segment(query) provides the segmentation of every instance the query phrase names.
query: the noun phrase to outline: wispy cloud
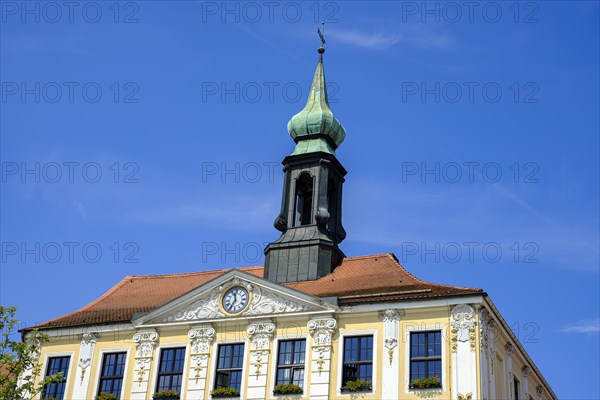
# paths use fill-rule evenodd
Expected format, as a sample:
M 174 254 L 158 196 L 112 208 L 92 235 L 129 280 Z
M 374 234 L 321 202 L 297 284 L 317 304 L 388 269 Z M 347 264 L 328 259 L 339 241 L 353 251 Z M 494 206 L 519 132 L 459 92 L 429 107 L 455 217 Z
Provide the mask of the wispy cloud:
M 380 32 L 368 33 L 362 32 L 357 30 L 347 31 L 338 30 L 328 33 L 328 35 L 343 43 L 360 47 L 378 50 L 385 50 L 397 44 L 403 39 L 403 35 L 398 33 L 379 31 Z
M 420 25 L 411 26 L 407 25 L 403 26 L 401 32 L 396 28 L 381 28 L 370 31 L 361 30 L 357 29 L 349 30 L 338 29 L 328 32 L 327 36 L 342 43 L 354 46 L 376 50 L 386 50 L 400 43 L 420 48 L 431 48 L 448 49 L 456 46 L 456 41 L 451 35 L 433 28 L 426 27 Z
M 588 320 L 581 320 L 574 324 L 566 326 L 561 329 L 561 332 L 569 333 L 584 334 L 596 334 L 600 333 L 600 318 Z
M 278 202 L 267 201 L 262 198 L 242 197 L 237 197 L 223 203 L 199 202 L 175 205 L 168 205 L 158 209 L 140 210 L 128 218 L 134 221 L 151 224 L 178 224 L 208 226 L 214 227 L 223 226 L 237 230 L 244 230 L 251 229 L 255 230 L 270 229 L 271 223 L 278 211 Z

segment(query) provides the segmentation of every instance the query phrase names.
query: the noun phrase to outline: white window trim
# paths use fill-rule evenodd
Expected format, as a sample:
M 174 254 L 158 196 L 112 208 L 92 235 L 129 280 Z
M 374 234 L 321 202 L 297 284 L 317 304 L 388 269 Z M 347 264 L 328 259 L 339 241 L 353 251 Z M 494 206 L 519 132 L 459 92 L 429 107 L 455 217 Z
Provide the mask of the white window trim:
M 434 391 L 447 391 L 449 381 L 452 377 L 447 374 L 447 364 L 448 360 L 447 353 L 447 335 L 446 337 L 447 327 L 445 324 L 441 324 L 422 326 L 417 326 L 413 324 L 406 324 L 404 331 L 405 353 L 405 381 L 403 384 L 405 394 L 415 394 L 427 392 L 427 390 Z M 412 332 L 425 332 L 428 331 L 441 331 L 441 343 L 442 375 L 442 387 L 435 389 L 409 389 L 410 377 L 410 337 Z
M 373 349 L 372 372 L 372 392 L 360 392 L 367 395 L 376 393 L 378 361 L 379 348 L 378 335 L 378 329 L 370 329 L 368 330 L 360 330 L 344 331 L 339 333 L 338 344 L 338 369 L 336 382 L 330 383 L 331 384 L 336 384 L 336 392 L 337 396 L 349 397 L 356 396 L 356 392 L 341 392 L 341 388 L 343 385 L 342 379 L 343 367 L 344 343 L 344 337 L 361 336 L 373 335 Z
M 250 348 L 249 343 L 247 340 L 235 338 L 237 339 L 226 339 L 213 342 L 212 356 L 212 367 L 210 370 L 210 374 L 207 375 L 209 394 L 210 398 L 210 393 L 214 388 L 217 366 L 218 368 L 218 349 L 220 345 L 235 344 L 244 344 L 244 351 L 242 367 L 242 377 L 240 385 L 240 399 L 245 399 L 245 385 L 246 381 L 247 365 L 250 361 Z
M 156 385 L 158 380 L 158 376 L 160 367 L 160 359 L 162 350 L 165 349 L 179 348 L 184 347 L 185 349 L 185 353 L 181 387 L 180 391 L 180 395 L 186 393 L 187 388 L 187 384 L 190 354 L 190 342 L 178 342 L 176 343 L 169 343 L 158 346 L 155 351 L 156 352 L 153 358 L 154 370 L 153 376 L 149 384 L 148 390 L 150 390 L 149 395 L 152 396 L 152 394 L 156 392 Z
M 513 386 L 514 384 L 514 380 L 518 381 L 519 385 L 518 390 L 519 399 L 522 400 L 524 400 L 523 387 L 524 387 L 523 382 L 523 378 L 519 375 L 518 377 L 516 371 L 513 371 Z
M 95 378 L 92 395 L 95 397 L 97 395 L 99 387 L 99 382 L 103 366 L 103 362 L 104 354 L 111 353 L 119 353 L 126 352 L 126 358 L 124 368 L 124 372 L 120 399 L 124 399 L 125 390 L 125 386 L 127 382 L 128 374 L 128 370 L 130 359 L 130 347 L 121 347 L 119 348 L 101 349 L 98 353 L 98 361 L 96 364 L 98 367 L 96 371 Z
M 268 397 L 272 397 L 273 388 L 275 387 L 277 371 L 278 350 L 279 342 L 284 341 L 305 339 L 305 358 L 304 369 L 303 392 L 303 397 L 309 395 L 308 376 L 310 374 L 309 367 L 310 348 L 307 334 L 297 334 L 295 335 L 287 335 L 284 337 L 275 337 L 273 341 L 272 362 L 270 378 L 268 384 L 266 396 Z
M 43 380 L 46 376 L 49 358 L 62 357 L 69 356 L 70 358 L 65 385 L 65 399 L 69 394 L 69 384 L 72 377 L 73 370 L 74 358 L 75 351 L 67 351 L 65 352 L 53 352 L 45 353 L 41 373 L 41 379 Z M 42 394 L 43 390 L 36 395 L 36 399 L 41 399 Z
M 507 363 L 505 359 L 502 355 L 497 352 L 496 351 L 495 355 L 502 363 L 502 376 L 503 378 L 500 386 L 501 388 L 502 393 L 500 398 L 508 398 L 507 395 L 507 389 L 506 385 L 508 381 L 507 376 L 508 376 Z M 496 361 L 494 369 L 495 371 L 494 375 L 494 379 L 496 379 L 495 376 L 496 376 L 499 369 L 498 363 Z M 498 385 L 496 385 L 496 391 L 498 391 Z M 496 395 L 494 392 L 494 396 Z

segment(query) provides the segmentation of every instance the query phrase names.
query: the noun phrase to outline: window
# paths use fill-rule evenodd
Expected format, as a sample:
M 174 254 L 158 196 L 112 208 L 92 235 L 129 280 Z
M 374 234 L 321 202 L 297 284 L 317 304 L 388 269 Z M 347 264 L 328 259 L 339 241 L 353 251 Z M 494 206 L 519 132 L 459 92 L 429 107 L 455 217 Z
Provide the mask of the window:
M 355 337 L 344 337 L 344 344 L 343 365 L 342 376 L 342 383 L 345 387 L 346 382 L 358 380 L 372 381 L 373 336 L 357 336 Z
M 244 344 L 230 344 L 228 345 L 220 345 L 218 351 L 218 359 L 214 388 L 225 387 L 231 387 L 241 391 L 241 384 L 243 363 L 244 351 Z
M 441 331 L 433 331 L 431 332 L 412 332 L 410 338 L 410 380 L 431 377 L 438 377 L 442 382 L 441 339 Z
M 64 376 L 60 382 L 50 383 L 46 385 L 43 391 L 42 398 L 54 398 L 58 400 L 62 400 L 65 394 L 67 377 L 70 360 L 70 356 L 63 357 L 52 357 L 48 359 L 48 363 L 46 371 L 46 376 L 50 376 L 62 372 Z
M 277 370 L 276 381 L 275 385 L 286 384 L 294 384 L 302 387 L 304 379 L 305 349 L 305 345 L 306 341 L 304 339 L 298 340 L 280 341 L 278 349 Z
M 515 377 L 512 379 L 514 379 L 513 384 L 514 382 L 514 400 L 520 400 L 520 384 L 519 380 Z
M 126 356 L 126 352 L 120 353 L 108 353 L 104 354 L 98 390 L 98 395 L 103 392 L 114 394 L 117 398 L 121 398 L 121 394 Z
M 161 353 L 156 391 L 162 391 L 171 389 L 180 393 L 181 389 L 185 355 L 185 348 L 171 348 L 169 349 L 162 349 Z
M 294 226 L 300 226 L 312 224 L 313 179 L 308 173 L 307 173 L 303 173 L 296 181 L 295 211 L 294 216 Z

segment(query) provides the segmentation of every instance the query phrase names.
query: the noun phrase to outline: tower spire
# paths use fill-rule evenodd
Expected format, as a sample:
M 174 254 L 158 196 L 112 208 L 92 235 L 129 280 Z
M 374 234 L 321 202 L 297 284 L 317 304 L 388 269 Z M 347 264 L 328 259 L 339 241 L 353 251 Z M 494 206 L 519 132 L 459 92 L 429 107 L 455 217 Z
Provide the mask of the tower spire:
M 288 124 L 288 131 L 290 135 L 296 143 L 296 147 L 292 155 L 316 152 L 324 152 L 335 155 L 335 150 L 342 143 L 345 138 L 346 133 L 344 128 L 331 111 L 328 99 L 327 87 L 324 70 L 323 57 L 325 40 L 322 31 L 317 28 L 318 33 L 321 41 L 321 47 L 318 48 L 319 58 L 306 105 L 301 111 L 292 117 Z
M 324 42 L 323 33 L 318 29 L 321 45 L 318 50 L 319 58 L 306 105 L 300 112 L 292 117 L 288 124 L 288 131 L 296 143 L 295 151 L 283 160 L 285 174 L 281 210 L 275 221 L 275 228 L 282 232 L 280 238 L 266 246 L 264 277 L 277 283 L 312 280 L 320 278 L 332 272 L 345 256 L 338 245 L 347 236 L 342 224 L 342 187 L 346 171 L 335 156 L 335 150 L 345 139 L 345 130 L 332 113 L 329 105 L 323 64 Z

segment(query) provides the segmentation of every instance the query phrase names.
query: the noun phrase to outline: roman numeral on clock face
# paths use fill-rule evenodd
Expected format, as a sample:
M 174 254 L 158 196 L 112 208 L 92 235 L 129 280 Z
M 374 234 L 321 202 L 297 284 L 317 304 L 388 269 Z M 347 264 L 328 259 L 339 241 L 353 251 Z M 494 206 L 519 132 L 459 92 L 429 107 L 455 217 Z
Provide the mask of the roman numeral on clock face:
M 228 290 L 224 295 L 222 299 L 222 304 L 223 308 L 226 312 L 234 314 L 240 312 L 245 308 L 248 303 L 249 295 L 246 289 L 242 287 L 233 287 Z

